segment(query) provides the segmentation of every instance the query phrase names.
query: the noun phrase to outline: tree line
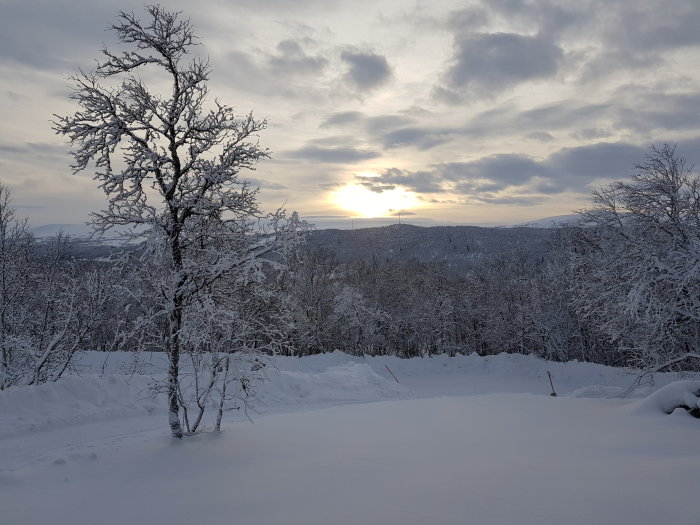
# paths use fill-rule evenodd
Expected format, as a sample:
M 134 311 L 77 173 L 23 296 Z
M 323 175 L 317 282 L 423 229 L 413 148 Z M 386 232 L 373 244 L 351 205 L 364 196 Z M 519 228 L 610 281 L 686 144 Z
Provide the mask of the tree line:
M 618 366 L 687 366 L 698 353 L 700 338 L 700 206 L 698 178 L 670 145 L 651 150 L 630 182 L 618 182 L 595 193 L 593 207 L 582 212 L 578 224 L 560 227 L 543 251 L 520 246 L 474 259 L 470 270 L 459 276 L 441 263 L 401 262 L 371 258 L 340 263 L 330 249 L 306 249 L 302 239 L 269 257 L 257 257 L 246 271 L 231 272 L 217 283 L 218 309 L 209 304 L 194 302 L 186 317 L 192 328 L 180 335 L 192 353 L 207 353 L 219 343 L 223 352 L 247 349 L 270 355 L 306 355 L 338 350 L 357 355 L 427 356 L 442 353 L 522 353 L 557 361 L 579 360 Z M 25 223 L 14 218 L 6 187 L 0 189 L 0 283 L 2 290 L 0 329 L 3 352 L 4 385 L 17 382 L 8 371 L 12 362 L 20 361 L 30 368 L 20 383 L 40 382 L 60 375 L 75 350 L 163 350 L 159 328 L 159 264 L 138 272 L 152 257 L 144 247 L 123 250 L 110 260 L 76 260 L 71 257 L 71 240 L 64 234 L 40 243 L 29 234 Z M 10 347 L 33 348 L 33 359 L 12 357 Z

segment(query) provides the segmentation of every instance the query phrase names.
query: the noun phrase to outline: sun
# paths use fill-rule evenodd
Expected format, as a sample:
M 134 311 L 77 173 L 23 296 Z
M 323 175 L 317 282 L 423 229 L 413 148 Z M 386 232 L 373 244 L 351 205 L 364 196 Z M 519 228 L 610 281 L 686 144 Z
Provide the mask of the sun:
M 366 218 L 384 217 L 396 212 L 415 207 L 420 203 L 414 194 L 398 188 L 379 192 L 374 192 L 362 186 L 350 184 L 335 191 L 332 196 L 332 202 L 344 210 Z

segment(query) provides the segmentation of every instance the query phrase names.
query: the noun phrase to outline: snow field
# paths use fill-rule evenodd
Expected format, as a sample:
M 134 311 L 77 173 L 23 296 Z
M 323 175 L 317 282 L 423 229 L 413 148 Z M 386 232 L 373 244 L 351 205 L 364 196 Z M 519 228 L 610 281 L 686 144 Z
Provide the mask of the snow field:
M 83 374 L 60 383 L 0 392 L 0 506 L 3 524 L 192 524 L 422 524 L 693 524 L 700 523 L 696 503 L 700 477 L 700 452 L 697 446 L 698 422 L 681 409 L 668 417 L 660 409 L 700 383 L 664 387 L 648 399 L 591 399 L 621 394 L 634 382 L 631 372 L 582 363 L 550 363 L 528 356 L 440 356 L 427 359 L 357 358 L 337 353 L 302 358 L 280 358 L 267 369 L 268 382 L 260 386 L 253 425 L 238 412 L 229 413 L 223 434 L 203 434 L 176 442 L 167 437 L 165 401 L 149 393 L 150 374 L 159 374 L 159 356 L 151 356 L 149 366 L 134 366 L 131 355 L 113 354 L 104 366 L 104 354 L 88 354 L 82 362 Z M 546 370 L 551 370 L 559 397 L 550 397 Z M 676 377 L 659 375 L 655 385 L 667 384 Z M 388 365 L 402 383 L 395 382 L 384 367 Z
M 696 523 L 700 458 L 696 450 L 697 421 L 688 417 L 633 417 L 612 401 L 509 394 L 390 401 L 268 416 L 251 423 L 233 422 L 222 435 L 202 435 L 176 443 L 162 436 L 86 460 L 54 464 L 40 469 L 0 474 L 0 498 L 6 523 L 122 524 L 127 523 L 169 524 L 186 523 L 265 525 L 385 523 L 407 525 L 472 523 L 481 524 L 647 524 Z

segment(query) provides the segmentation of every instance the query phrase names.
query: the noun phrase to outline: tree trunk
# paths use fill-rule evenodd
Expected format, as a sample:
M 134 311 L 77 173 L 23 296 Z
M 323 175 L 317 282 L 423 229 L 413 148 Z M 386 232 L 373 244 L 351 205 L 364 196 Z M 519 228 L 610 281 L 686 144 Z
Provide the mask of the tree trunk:
M 183 433 L 179 415 L 178 386 L 179 380 L 179 363 L 180 351 L 179 336 L 182 319 L 182 308 L 181 301 L 177 296 L 174 300 L 174 307 L 170 316 L 170 342 L 169 355 L 168 386 L 167 391 L 168 395 L 169 423 L 172 437 L 177 438 L 183 438 Z
M 215 428 L 217 432 L 221 431 L 221 424 L 226 398 L 226 392 L 229 372 L 230 364 L 230 355 L 227 354 L 225 361 L 225 365 L 224 374 L 222 385 L 221 396 L 217 413 Z

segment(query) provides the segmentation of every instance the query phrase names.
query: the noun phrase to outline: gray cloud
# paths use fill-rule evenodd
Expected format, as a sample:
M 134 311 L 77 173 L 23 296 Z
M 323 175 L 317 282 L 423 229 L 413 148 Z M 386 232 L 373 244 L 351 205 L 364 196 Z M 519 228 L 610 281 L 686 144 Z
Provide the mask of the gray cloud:
M 696 92 L 680 94 L 665 94 L 657 92 L 644 92 L 633 98 L 618 109 L 617 115 L 619 126 L 636 131 L 646 131 L 656 129 L 674 130 L 693 129 L 697 128 L 700 123 L 700 93 Z
M 449 29 L 455 32 L 463 33 L 476 30 L 481 28 L 489 21 L 490 17 L 488 11 L 480 7 L 470 6 L 469 7 L 453 11 L 449 15 L 446 25 Z
M 480 96 L 502 91 L 525 81 L 549 77 L 556 73 L 563 56 L 562 49 L 548 40 L 538 36 L 529 36 L 512 33 L 481 33 L 456 38 L 454 53 L 452 63 L 444 75 L 443 85 L 436 87 L 436 96 L 446 102 L 456 102 L 462 99 L 465 94 Z
M 253 54 L 237 50 L 229 52 L 223 65 L 236 89 L 256 94 L 262 94 L 270 97 L 294 99 L 307 98 L 313 98 L 317 92 L 317 78 L 324 71 L 328 64 L 328 60 L 320 55 L 314 56 L 307 54 L 299 41 L 291 39 L 279 41 L 275 53 L 258 52 Z
M 437 165 L 436 169 L 444 179 L 455 183 L 455 188 L 464 193 L 476 191 L 498 191 L 510 188 L 520 188 L 524 191 L 549 194 L 559 193 L 564 191 L 585 192 L 589 191 L 591 182 L 598 179 L 619 179 L 626 178 L 631 174 L 634 164 L 642 159 L 646 152 L 646 148 L 624 143 L 600 143 L 591 145 L 563 149 L 542 160 L 538 160 L 522 155 L 497 155 L 466 163 L 449 163 Z
M 395 130 L 381 135 L 381 141 L 383 145 L 387 149 L 412 146 L 422 150 L 433 148 L 448 141 L 449 138 L 436 129 L 413 127 Z
M 320 138 L 317 138 L 307 142 L 307 146 L 311 146 L 325 148 L 359 148 L 365 143 L 356 135 L 333 135 Z
M 348 111 L 346 112 L 334 113 L 328 117 L 321 123 L 320 127 L 332 127 L 336 126 L 340 127 L 357 123 L 363 119 L 364 115 L 362 112 L 356 111 Z
M 320 125 L 321 128 L 353 126 L 358 126 L 368 134 L 372 143 L 378 142 L 386 149 L 405 147 L 415 147 L 422 150 L 429 149 L 450 140 L 442 130 L 427 127 L 409 126 L 417 119 L 401 114 L 391 114 L 368 117 L 359 111 L 348 111 L 350 112 L 335 113 L 326 118 Z M 354 140 L 350 137 L 343 137 L 343 140 Z M 318 143 L 319 139 L 313 142 Z
M 454 34 L 454 49 L 452 63 L 445 73 L 443 80 L 434 90 L 435 97 L 452 104 L 464 101 L 465 94 L 474 95 L 488 93 L 489 89 L 500 91 L 523 81 L 548 77 L 557 71 L 565 71 L 585 81 L 605 81 L 626 71 L 661 67 L 668 64 L 674 51 L 700 47 L 700 12 L 696 0 L 676 0 L 671 7 L 663 0 L 628 0 L 602 4 L 599 0 L 580 0 L 576 2 L 564 2 L 545 0 L 491 0 L 481 2 L 481 7 L 472 6 L 453 12 L 446 26 Z
M 355 178 L 361 185 L 372 191 L 379 193 L 392 190 L 398 186 L 402 186 L 408 190 L 418 193 L 439 193 L 443 192 L 440 178 L 437 174 L 429 172 L 413 172 L 397 169 L 399 168 L 389 168 L 377 176 L 364 176 L 356 175 Z
M 391 130 L 408 125 L 415 120 L 411 118 L 403 115 L 380 115 L 365 119 L 365 127 L 368 132 L 374 135 L 389 130 Z
M 546 197 L 538 196 L 494 196 L 487 194 L 473 197 L 477 203 L 487 204 L 521 206 L 536 206 L 542 204 L 548 200 Z
M 320 56 L 310 56 L 305 53 L 299 42 L 290 39 L 279 42 L 277 48 L 278 54 L 269 56 L 268 63 L 271 70 L 275 73 L 281 73 L 291 75 L 301 75 L 318 74 L 327 66 L 328 60 Z
M 349 65 L 349 69 L 345 77 L 348 82 L 361 90 L 368 90 L 376 88 L 385 83 L 391 77 L 391 70 L 388 61 L 384 56 L 369 52 L 367 53 L 350 51 L 346 50 L 341 53 L 341 59 Z
M 232 51 L 226 55 L 226 59 L 223 63 L 223 67 L 230 72 L 230 79 L 236 89 L 241 91 L 265 95 L 273 97 L 290 98 L 295 98 L 296 94 L 294 89 L 270 72 L 268 68 L 261 66 L 255 57 L 244 52 L 238 51 Z
M 535 140 L 542 142 L 549 142 L 554 140 L 554 136 L 547 132 L 541 131 L 534 131 L 527 134 L 526 137 L 530 139 Z
M 591 145 L 563 149 L 542 160 L 523 155 L 509 154 L 495 155 L 469 162 L 453 162 L 434 165 L 430 170 L 413 172 L 394 168 L 388 169 L 377 176 L 355 176 L 356 182 L 372 191 L 379 193 L 400 187 L 419 194 L 462 194 L 471 202 L 493 203 L 517 205 L 533 205 L 541 203 L 552 195 L 564 192 L 589 192 L 593 181 L 625 179 L 632 174 L 634 165 L 643 159 L 648 150 L 639 146 L 623 143 L 599 143 Z M 700 144 L 700 138 L 687 142 L 686 151 Z
M 563 149 L 547 158 L 543 163 L 544 167 L 551 171 L 551 178 L 563 180 L 569 180 L 569 186 L 573 189 L 582 189 L 582 186 L 597 178 L 608 179 L 616 179 L 627 178 L 631 174 L 634 164 L 640 161 L 647 152 L 647 148 L 624 143 L 599 143 L 591 145 Z
M 285 190 L 288 188 L 281 184 L 275 182 L 271 182 L 265 179 L 254 178 L 250 177 L 244 177 L 252 186 L 258 187 L 265 190 Z
M 567 29 L 573 26 L 579 26 L 591 17 L 591 13 L 594 9 L 596 0 L 589 2 L 583 0 L 576 2 L 570 2 L 568 5 L 547 0 L 488 0 L 488 6 L 492 11 L 492 16 L 498 16 L 511 22 L 523 25 L 541 35 L 553 38 L 557 37 Z
M 287 152 L 284 156 L 290 158 L 307 160 L 326 163 L 352 163 L 379 157 L 381 154 L 375 151 L 350 148 L 326 148 L 315 146 L 307 146 L 295 151 Z
M 663 63 L 671 50 L 687 47 L 695 47 L 700 45 L 700 33 L 697 29 L 700 24 L 700 12 L 696 0 L 678 0 L 671 5 L 661 0 L 651 0 L 644 2 L 617 2 L 607 5 L 605 9 L 593 15 L 597 10 L 591 12 L 590 28 L 597 29 L 597 38 L 601 45 L 601 52 L 591 57 L 584 70 L 584 79 L 594 80 L 615 71 L 644 68 Z
M 22 144 L 6 144 L 0 143 L 0 152 L 10 157 L 22 158 L 28 156 L 35 158 L 45 158 L 54 159 L 67 157 L 69 146 L 61 144 L 36 143 L 29 142 Z
M 475 188 L 484 189 L 480 180 L 487 180 L 492 190 L 501 189 L 514 185 L 522 185 L 535 177 L 542 176 L 546 170 L 541 164 L 529 156 L 512 154 L 500 154 L 470 162 L 450 163 L 441 164 L 437 166 L 438 171 L 445 180 L 461 184 L 464 189 L 476 184 Z
M 613 135 L 612 131 L 606 129 L 594 128 L 586 128 L 569 133 L 569 136 L 578 140 L 586 141 L 590 140 L 607 138 Z
M 108 3 L 80 3 L 79 8 L 69 2 L 55 2 L 48 0 L 38 0 L 30 3 L 15 1 L 3 2 L 0 20 L 0 62 L 9 62 L 19 66 L 66 73 L 73 72 L 80 65 L 96 57 L 103 41 L 111 37 L 104 32 L 115 18 L 118 8 Z M 133 2 L 128 1 L 120 8 L 128 10 Z M 91 47 L 85 46 L 85 42 L 92 42 Z

